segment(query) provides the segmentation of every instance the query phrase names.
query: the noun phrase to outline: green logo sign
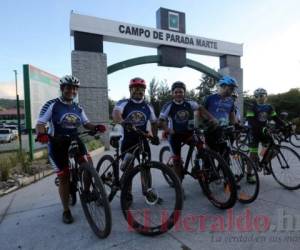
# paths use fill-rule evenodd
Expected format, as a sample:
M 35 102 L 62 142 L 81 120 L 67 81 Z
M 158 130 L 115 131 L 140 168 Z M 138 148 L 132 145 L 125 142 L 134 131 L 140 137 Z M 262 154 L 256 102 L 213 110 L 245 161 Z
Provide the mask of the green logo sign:
M 179 31 L 179 13 L 170 12 L 168 13 L 169 25 L 169 29 Z

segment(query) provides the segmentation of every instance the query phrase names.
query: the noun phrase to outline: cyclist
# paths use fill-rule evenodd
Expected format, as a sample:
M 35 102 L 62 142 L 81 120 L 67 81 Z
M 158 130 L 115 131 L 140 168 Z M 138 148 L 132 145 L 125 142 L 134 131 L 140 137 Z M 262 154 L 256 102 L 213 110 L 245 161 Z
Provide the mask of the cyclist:
M 276 112 L 271 105 L 266 103 L 267 101 L 267 92 L 264 88 L 259 88 L 254 91 L 255 103 L 248 107 L 246 114 L 247 121 L 250 128 L 250 138 L 249 143 L 250 157 L 254 162 L 258 162 L 258 148 L 259 142 L 266 144 L 270 140 L 270 136 L 267 131 L 266 127 L 269 120 L 275 120 L 277 127 L 285 127 L 286 123 L 278 117 Z M 266 165 L 264 168 L 264 174 L 271 174 L 270 170 Z
M 77 95 L 80 83 L 78 79 L 71 75 L 66 75 L 60 79 L 60 84 L 61 96 L 55 99 L 50 100 L 43 105 L 38 118 L 36 127 L 37 139 L 40 143 L 48 143 L 48 149 L 49 159 L 55 170 L 60 181 L 59 184 L 59 193 L 63 207 L 63 214 L 62 219 L 64 223 L 69 224 L 73 222 L 73 217 L 69 208 L 69 203 L 68 205 L 70 185 L 68 159 L 68 151 L 70 140 L 66 140 L 66 136 L 76 135 L 79 126 L 83 125 L 86 129 L 94 131 L 105 132 L 106 128 L 104 125 L 94 125 L 90 123 L 82 107 L 77 104 L 74 99 Z M 79 139 L 79 144 L 82 158 L 81 161 L 85 160 L 88 155 L 87 151 L 83 143 Z M 46 127 L 46 126 L 49 121 L 50 124 L 48 133 Z M 48 134 L 52 135 L 50 141 Z
M 188 141 L 192 135 L 195 122 L 194 121 L 195 118 L 194 113 L 196 110 L 196 119 L 200 118 L 200 116 L 209 120 L 214 120 L 203 107 L 198 105 L 198 103 L 194 101 L 188 100 L 185 97 L 186 91 L 186 87 L 184 83 L 180 81 L 177 81 L 172 84 L 171 90 L 172 92 L 172 101 L 166 103 L 162 108 L 159 118 L 159 125 L 164 131 L 164 135 L 169 135 L 168 137 L 173 156 L 172 157 L 173 162 L 174 170 L 182 183 L 184 175 L 183 170 L 183 166 L 181 158 L 181 143 L 188 143 Z
M 204 106 L 208 111 L 211 114 L 218 120 L 218 127 L 214 127 L 208 128 L 205 134 L 205 140 L 207 145 L 213 150 L 223 155 L 226 150 L 227 144 L 223 140 L 223 135 L 222 131 L 221 126 L 225 126 L 232 125 L 239 126 L 238 121 L 236 117 L 236 107 L 233 100 L 232 96 L 238 87 L 236 79 L 232 77 L 228 76 L 223 76 L 218 83 L 219 87 L 218 92 L 207 97 L 204 102 Z M 250 182 L 255 180 L 250 169 L 247 174 L 247 180 Z M 229 162 L 229 155 L 224 155 L 225 159 Z
M 118 101 L 114 108 L 112 113 L 113 121 L 116 123 L 125 124 L 129 122 L 133 124 L 137 128 L 147 133 L 147 128 L 149 121 L 151 124 L 151 130 L 153 137 L 151 141 L 152 144 L 157 145 L 159 144 L 159 139 L 157 136 L 157 119 L 153 110 L 152 106 L 145 101 L 145 96 L 146 84 L 145 80 L 139 77 L 134 77 L 136 78 L 131 79 L 129 84 L 130 98 Z M 135 145 L 139 142 L 137 137 L 135 133 L 131 130 L 126 129 L 126 125 L 124 125 L 123 139 L 121 143 L 121 151 L 122 153 L 126 151 Z M 151 153 L 148 141 L 144 138 L 144 148 L 149 157 L 151 157 Z M 132 196 L 130 193 L 127 198 L 129 203 L 132 201 Z

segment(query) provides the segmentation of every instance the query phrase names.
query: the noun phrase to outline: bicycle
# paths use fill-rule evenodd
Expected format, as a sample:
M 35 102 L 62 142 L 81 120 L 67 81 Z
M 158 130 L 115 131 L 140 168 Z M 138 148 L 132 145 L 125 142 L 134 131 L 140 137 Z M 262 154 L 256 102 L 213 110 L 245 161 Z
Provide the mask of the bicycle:
M 192 137 L 187 140 L 189 147 L 185 162 L 183 168 L 183 175 L 189 175 L 198 181 L 203 191 L 203 192 L 211 203 L 218 208 L 223 209 L 227 209 L 233 207 L 237 199 L 237 191 L 234 178 L 228 166 L 222 157 L 217 153 L 211 150 L 206 147 L 202 138 L 201 137 L 204 132 L 198 129 L 193 129 Z M 159 158 L 160 162 L 164 162 L 169 168 L 173 169 L 172 158 L 170 155 L 170 146 L 163 146 L 160 151 Z M 192 171 L 188 170 L 190 162 L 192 166 Z M 193 157 L 193 153 L 196 148 L 196 155 Z M 166 176 L 165 177 L 168 183 L 169 182 Z M 182 143 L 183 146 L 186 143 Z
M 268 128 L 267 134 L 269 138 L 267 147 L 265 151 L 261 160 L 258 159 L 256 162 L 257 169 L 260 173 L 263 169 L 265 174 L 271 174 L 278 183 L 285 188 L 289 190 L 295 190 L 300 188 L 300 157 L 298 153 L 293 149 L 281 143 L 276 143 L 273 135 L 277 135 L 280 129 L 276 129 Z M 286 181 L 279 178 L 287 176 L 288 172 L 293 166 L 293 169 L 290 175 L 288 176 Z M 292 182 L 293 179 L 296 180 L 294 184 Z
M 73 207 L 77 202 L 76 193 L 78 192 L 83 210 L 86 218 L 93 232 L 100 238 L 106 238 L 110 234 L 112 225 L 111 210 L 104 186 L 95 169 L 92 160 L 88 154 L 85 160 L 80 159 L 79 139 L 79 135 L 85 135 L 87 134 L 92 135 L 92 133 L 88 131 L 84 131 L 71 136 L 59 136 L 59 140 L 67 140 L 69 143 L 68 153 L 70 177 L 70 197 L 69 202 Z M 55 184 L 59 187 L 59 179 L 55 178 Z M 58 138 L 50 136 L 50 140 Z M 102 217 L 104 217 L 104 222 L 102 222 Z
M 112 201 L 118 191 L 121 190 L 121 208 L 124 216 L 130 226 L 139 233 L 150 236 L 161 234 L 171 229 L 176 223 L 179 218 L 183 205 L 183 197 L 181 185 L 175 173 L 160 162 L 151 161 L 149 156 L 144 149 L 144 139 L 150 140 L 153 138 L 137 128 L 132 127 L 131 130 L 135 132 L 139 142 L 124 152 L 120 154 L 119 143 L 121 136 L 111 136 L 110 143 L 115 150 L 114 156 L 107 154 L 101 157 L 96 168 L 98 173 L 107 189 L 109 201 Z M 174 186 L 174 193 L 170 192 L 168 185 L 164 185 L 160 177 L 166 174 Z M 126 159 L 129 152 L 132 152 L 132 157 L 128 161 Z M 167 213 L 167 208 L 161 209 L 164 204 L 170 207 Z M 120 166 L 121 164 L 123 173 L 120 178 Z M 154 210 L 150 219 L 150 208 Z M 137 159 L 138 165 L 133 165 Z M 141 185 L 141 191 L 136 191 Z M 158 215 L 163 215 L 157 220 L 156 221 Z M 161 188 L 160 192 L 157 191 Z
M 226 145 L 222 156 L 227 163 L 229 164 L 231 171 L 234 175 L 237 187 L 238 196 L 238 200 L 242 203 L 250 203 L 254 201 L 257 197 L 259 192 L 259 176 L 255 165 L 247 154 L 241 150 L 233 146 L 233 139 L 237 137 L 241 132 L 246 130 L 243 128 L 235 129 L 234 126 L 227 126 L 219 128 L 222 130 L 222 135 L 218 143 L 223 143 Z M 247 175 L 251 175 L 254 180 L 251 182 L 247 179 Z

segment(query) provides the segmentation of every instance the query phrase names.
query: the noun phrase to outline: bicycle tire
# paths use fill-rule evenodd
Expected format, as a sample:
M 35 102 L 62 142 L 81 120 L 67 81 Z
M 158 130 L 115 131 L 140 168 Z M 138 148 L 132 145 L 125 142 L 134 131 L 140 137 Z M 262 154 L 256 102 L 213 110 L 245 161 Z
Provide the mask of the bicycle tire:
M 236 160 L 238 165 L 238 169 L 233 169 L 233 164 L 230 164 L 231 170 L 235 178 L 236 183 L 238 187 L 237 189 L 238 195 L 238 201 L 246 204 L 255 201 L 258 195 L 260 187 L 259 176 L 255 165 L 248 155 L 243 152 L 236 149 L 233 149 L 230 153 L 232 157 L 230 157 L 231 161 Z M 246 166 L 250 166 L 251 172 L 251 174 L 255 177 L 256 181 L 256 182 L 252 184 L 248 184 L 246 179 L 247 177 L 246 172 L 245 165 L 242 166 L 241 164 L 246 164 Z M 250 194 L 244 190 L 247 188 L 247 184 L 252 186 L 253 188 L 254 186 L 254 193 Z M 245 185 L 242 184 L 245 183 Z
M 180 216 L 181 211 L 183 207 L 183 193 L 180 182 L 175 173 L 164 164 L 159 162 L 155 162 L 151 161 L 146 163 L 145 162 L 146 166 L 141 164 L 137 166 L 125 173 L 124 180 L 122 187 L 121 196 L 121 206 L 123 214 L 126 220 L 134 230 L 141 234 L 148 236 L 152 236 L 161 234 L 166 232 L 174 226 L 178 220 Z M 133 217 L 126 199 L 127 195 L 129 192 L 133 178 L 140 172 L 141 172 L 141 168 L 146 168 L 144 167 L 157 169 L 168 175 L 170 179 L 174 181 L 174 188 L 176 195 L 175 204 L 174 208 L 172 212 L 165 223 L 152 227 L 143 225 L 134 219 L 131 220 Z
M 96 170 L 102 181 L 105 186 L 105 190 L 106 190 L 109 201 L 111 202 L 114 196 L 112 190 L 115 178 L 113 167 L 114 158 L 110 155 L 103 155 L 99 160 L 96 167 Z M 108 167 L 106 169 L 104 163 L 106 162 L 108 163 Z
M 269 150 L 275 150 L 277 151 L 276 155 L 270 162 L 271 172 L 274 178 L 280 185 L 289 190 L 296 190 L 300 188 L 300 177 L 299 179 L 299 183 L 298 183 L 295 185 L 290 185 L 290 178 L 287 183 L 282 182 L 277 174 L 275 170 L 277 169 L 274 163 L 276 159 L 277 159 L 280 164 L 280 159 L 279 157 L 286 162 L 287 162 L 286 158 L 288 158 L 283 154 L 283 150 L 285 150 L 289 151 L 289 153 L 295 157 L 295 160 L 299 163 L 296 165 L 300 165 L 300 155 L 293 149 L 287 146 L 281 145 L 275 145 Z M 295 177 L 293 172 L 291 176 Z M 286 169 L 282 167 L 281 165 L 281 169 Z M 291 157 L 287 157 L 290 158 L 287 160 L 291 159 Z M 288 168 L 290 167 L 289 165 Z
M 84 176 L 85 174 L 91 177 L 92 181 L 90 185 L 93 189 L 91 193 L 97 198 L 90 200 L 84 191 L 84 189 L 80 190 L 80 198 L 82 207 L 87 220 L 91 228 L 98 238 L 106 238 L 110 234 L 112 225 L 112 221 L 110 204 L 107 197 L 104 186 L 101 180 L 93 166 L 89 162 L 80 166 L 80 177 L 81 187 L 84 187 Z M 103 228 L 100 228 L 96 223 L 93 217 L 90 209 L 88 204 L 95 201 L 97 207 L 103 207 L 105 220 Z
M 222 209 L 227 209 L 232 208 L 235 204 L 237 200 L 237 188 L 235 182 L 234 177 L 229 167 L 221 156 L 217 153 L 213 151 L 208 149 L 204 149 L 198 157 L 202 158 L 202 163 L 209 160 L 212 164 L 212 159 L 217 161 L 222 164 L 218 164 L 218 169 L 212 169 L 211 166 L 206 170 L 202 170 L 200 175 L 198 181 L 204 193 L 210 202 L 216 207 Z M 230 191 L 229 199 L 224 202 L 216 199 L 212 193 L 209 186 L 209 181 L 209 176 L 212 172 L 214 176 L 216 174 L 211 171 L 217 172 L 216 171 L 220 172 L 218 171 L 221 170 L 223 174 L 225 182 L 224 188 Z M 214 179 L 217 180 L 219 179 Z
M 159 161 L 164 164 L 168 166 L 169 168 L 173 170 L 173 165 L 167 164 L 169 163 L 164 160 L 164 154 L 168 152 L 172 152 L 171 151 L 169 146 L 164 146 L 160 149 L 159 156 Z M 173 184 L 172 180 L 169 179 L 167 175 L 163 174 L 165 175 L 163 175 L 165 179 L 171 188 L 172 186 L 173 188 Z
M 298 135 L 294 133 L 289 137 L 289 141 L 291 145 L 297 148 L 300 148 L 300 135 Z

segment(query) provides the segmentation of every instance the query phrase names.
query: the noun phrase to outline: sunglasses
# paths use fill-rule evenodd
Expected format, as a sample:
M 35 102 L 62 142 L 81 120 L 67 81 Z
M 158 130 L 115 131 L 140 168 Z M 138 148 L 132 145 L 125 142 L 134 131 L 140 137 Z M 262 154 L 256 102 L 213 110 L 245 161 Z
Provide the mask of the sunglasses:
M 257 98 L 262 98 L 267 96 L 265 94 L 261 94 L 261 95 L 254 96 Z

